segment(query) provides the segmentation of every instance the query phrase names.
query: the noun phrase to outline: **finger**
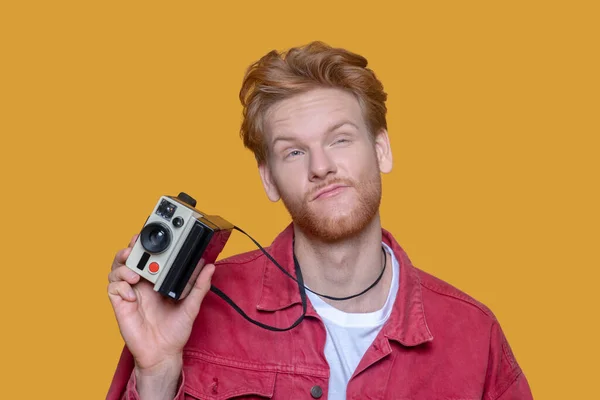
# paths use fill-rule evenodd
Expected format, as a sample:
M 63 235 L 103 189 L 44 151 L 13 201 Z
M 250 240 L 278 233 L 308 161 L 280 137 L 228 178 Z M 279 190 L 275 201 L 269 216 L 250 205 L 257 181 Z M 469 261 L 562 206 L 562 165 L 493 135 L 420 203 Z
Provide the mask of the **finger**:
M 108 286 L 108 291 L 109 297 L 114 306 L 115 298 L 120 298 L 126 301 L 133 302 L 137 299 L 134 291 L 128 283 L 124 281 L 119 281 L 117 282 L 111 282 Z
M 193 288 L 200 273 L 203 268 L 205 263 L 205 259 L 201 259 L 197 264 L 184 289 L 180 297 L 180 301 L 181 300 L 185 299 L 190 292 L 192 288 Z
M 115 282 L 124 281 L 132 285 L 139 281 L 140 275 L 130 269 L 126 266 L 122 266 L 113 270 L 109 273 L 108 278 L 109 282 Z
M 132 248 L 128 247 L 117 252 L 114 258 L 111 268 L 111 270 L 113 270 L 120 267 L 120 266 L 124 265 L 132 250 Z
M 139 234 L 135 234 L 132 238 L 127 248 L 121 250 L 117 252 L 113 260 L 112 267 L 111 265 L 111 270 L 113 270 L 119 267 L 124 264 L 129 256 L 136 241 L 139 236 Z
M 135 234 L 132 238 L 128 246 L 129 248 L 133 248 L 133 245 L 134 247 L 136 241 L 139 236 L 139 234 Z
M 208 264 L 203 267 L 188 296 L 183 301 L 182 307 L 184 307 L 185 311 L 192 320 L 195 319 L 198 313 L 203 299 L 210 289 L 212 277 L 215 270 L 214 264 Z

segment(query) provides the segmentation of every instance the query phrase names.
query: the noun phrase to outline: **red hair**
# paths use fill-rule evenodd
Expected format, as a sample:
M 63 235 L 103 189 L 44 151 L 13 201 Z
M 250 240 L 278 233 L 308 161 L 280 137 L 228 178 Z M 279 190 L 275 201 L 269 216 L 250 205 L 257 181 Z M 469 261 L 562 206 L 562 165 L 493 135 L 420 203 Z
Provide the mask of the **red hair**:
M 316 88 L 336 88 L 346 90 L 355 95 L 363 111 L 363 117 L 370 132 L 374 136 L 382 129 L 387 129 L 386 115 L 387 109 L 385 103 L 387 96 L 380 81 L 376 77 L 373 71 L 367 67 L 367 59 L 359 55 L 340 48 L 334 48 L 318 41 L 301 47 L 295 47 L 283 52 L 271 51 L 249 67 L 245 75 L 239 97 L 243 107 L 243 119 L 240 134 L 245 146 L 253 152 L 259 164 L 264 162 L 267 154 L 267 148 L 264 142 L 265 116 L 272 105 L 279 101 Z

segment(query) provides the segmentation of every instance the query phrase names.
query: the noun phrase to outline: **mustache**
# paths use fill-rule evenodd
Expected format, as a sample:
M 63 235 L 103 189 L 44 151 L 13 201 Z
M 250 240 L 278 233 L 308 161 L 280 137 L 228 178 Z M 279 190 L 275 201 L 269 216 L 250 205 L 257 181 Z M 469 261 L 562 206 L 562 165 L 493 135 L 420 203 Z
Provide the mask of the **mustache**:
M 306 194 L 305 199 L 307 200 L 313 198 L 316 194 L 318 192 L 324 188 L 334 184 L 338 184 L 353 187 L 355 186 L 355 182 L 353 180 L 346 178 L 336 177 L 338 178 L 333 178 L 325 182 L 319 184 L 312 189 Z

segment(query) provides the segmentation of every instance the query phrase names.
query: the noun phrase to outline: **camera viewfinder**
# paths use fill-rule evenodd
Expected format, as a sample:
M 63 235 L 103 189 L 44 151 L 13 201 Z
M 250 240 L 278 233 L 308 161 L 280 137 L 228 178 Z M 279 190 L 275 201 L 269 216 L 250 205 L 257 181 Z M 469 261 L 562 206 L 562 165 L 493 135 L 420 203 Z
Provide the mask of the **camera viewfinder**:
M 156 214 L 161 216 L 167 220 L 168 221 L 170 221 L 175 212 L 177 208 L 177 206 L 170 202 L 166 200 L 162 200 L 161 204 L 160 205 L 157 209 Z

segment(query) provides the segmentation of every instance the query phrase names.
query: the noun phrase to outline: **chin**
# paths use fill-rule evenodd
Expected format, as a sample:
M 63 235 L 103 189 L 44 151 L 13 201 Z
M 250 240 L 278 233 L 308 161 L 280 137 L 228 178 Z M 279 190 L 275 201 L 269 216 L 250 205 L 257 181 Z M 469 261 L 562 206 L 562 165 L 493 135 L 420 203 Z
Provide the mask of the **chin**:
M 329 207 L 322 209 L 313 211 L 313 215 L 318 219 L 331 224 L 335 223 L 342 224 L 348 223 L 349 220 L 353 219 L 353 215 L 355 215 L 354 208 L 339 206 L 334 207 Z
M 354 210 L 347 209 L 339 213 L 315 214 L 311 224 L 300 223 L 299 225 L 309 234 L 318 238 L 326 242 L 335 242 L 351 238 L 362 232 L 370 223 L 373 219 L 358 218 L 355 214 Z

